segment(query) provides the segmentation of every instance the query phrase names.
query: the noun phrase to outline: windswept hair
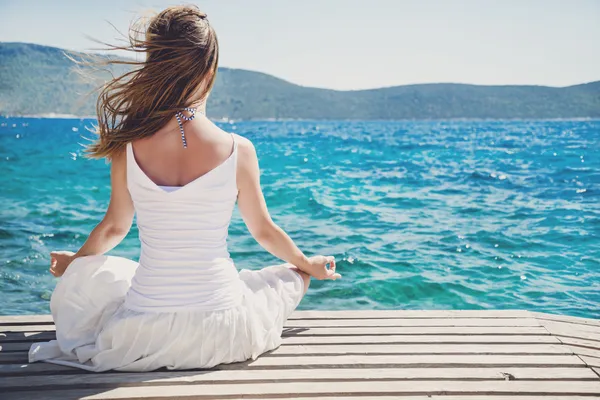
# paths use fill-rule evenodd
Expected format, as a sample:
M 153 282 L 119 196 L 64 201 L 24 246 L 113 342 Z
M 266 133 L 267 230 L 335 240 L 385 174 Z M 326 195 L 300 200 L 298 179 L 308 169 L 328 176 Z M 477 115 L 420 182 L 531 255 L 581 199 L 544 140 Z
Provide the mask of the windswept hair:
M 122 50 L 146 54 L 145 61 L 140 61 L 109 57 L 104 57 L 91 63 L 77 63 L 110 68 L 121 65 L 134 67 L 127 72 L 101 85 L 96 105 L 98 139 L 86 148 L 86 153 L 93 158 L 111 158 L 123 149 L 128 142 L 150 136 L 167 124 L 176 112 L 206 99 L 215 81 L 217 71 L 219 50 L 217 37 L 206 16 L 194 5 L 169 7 L 151 18 L 132 23 L 129 28 L 127 45 L 119 46 L 102 43 L 110 50 Z

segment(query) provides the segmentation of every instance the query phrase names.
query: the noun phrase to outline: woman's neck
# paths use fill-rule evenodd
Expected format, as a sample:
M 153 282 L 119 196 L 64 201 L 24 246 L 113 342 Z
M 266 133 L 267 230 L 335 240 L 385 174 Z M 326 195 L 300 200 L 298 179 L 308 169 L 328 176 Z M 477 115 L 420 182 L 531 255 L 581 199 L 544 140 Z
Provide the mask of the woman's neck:
M 195 108 L 197 113 L 201 114 L 206 115 L 206 101 L 201 100 L 201 101 L 194 102 L 190 107 Z

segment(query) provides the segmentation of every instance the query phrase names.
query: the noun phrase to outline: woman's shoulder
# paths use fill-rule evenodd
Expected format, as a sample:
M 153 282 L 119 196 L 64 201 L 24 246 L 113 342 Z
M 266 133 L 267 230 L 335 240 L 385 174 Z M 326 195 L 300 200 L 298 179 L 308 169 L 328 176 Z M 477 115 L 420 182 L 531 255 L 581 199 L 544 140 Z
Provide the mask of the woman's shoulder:
M 256 150 L 251 140 L 247 138 L 234 133 L 232 133 L 234 139 L 236 143 L 237 149 L 237 159 L 238 173 L 245 174 L 257 168 L 258 160 Z
M 239 135 L 235 133 L 231 133 L 236 143 L 238 150 L 238 157 L 256 157 L 256 151 L 254 146 L 251 140 L 243 136 Z

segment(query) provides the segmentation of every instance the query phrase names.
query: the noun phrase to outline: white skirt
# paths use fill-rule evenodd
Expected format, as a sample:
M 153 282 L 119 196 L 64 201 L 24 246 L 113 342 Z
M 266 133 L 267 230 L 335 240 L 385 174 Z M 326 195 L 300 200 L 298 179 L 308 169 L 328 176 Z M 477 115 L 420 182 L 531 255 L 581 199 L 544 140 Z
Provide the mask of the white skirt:
M 239 306 L 224 310 L 213 311 L 183 310 L 175 312 L 141 312 L 128 309 L 123 304 L 138 263 L 124 258 L 111 256 L 92 256 L 76 259 L 60 279 L 53 293 L 50 306 L 56 326 L 57 340 L 32 345 L 29 352 L 29 362 L 43 361 L 95 371 L 117 370 L 126 371 L 148 371 L 160 368 L 179 369 L 210 368 L 219 364 L 255 359 L 261 354 L 279 347 L 284 323 L 298 305 L 304 293 L 303 278 L 286 264 L 270 266 L 256 271 L 243 269 L 238 273 L 242 282 L 243 300 Z

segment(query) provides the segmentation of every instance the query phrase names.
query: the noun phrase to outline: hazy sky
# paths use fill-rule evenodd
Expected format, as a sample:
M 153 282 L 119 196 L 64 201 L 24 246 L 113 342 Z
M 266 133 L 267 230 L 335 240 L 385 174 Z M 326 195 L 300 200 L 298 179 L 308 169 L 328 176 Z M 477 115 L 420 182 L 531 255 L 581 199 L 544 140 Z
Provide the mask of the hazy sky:
M 91 0 L 53 1 L 0 0 L 0 41 L 30 42 L 78 50 L 88 49 L 97 45 L 85 38 L 84 33 L 105 41 L 115 42 L 117 35 L 107 20 L 125 32 L 131 19 L 144 10 L 159 9 L 172 4 L 195 3 L 206 12 L 219 37 L 221 46 L 221 66 L 262 71 L 302 85 L 341 89 L 370 88 L 414 83 L 449 82 L 484 84 L 535 84 L 562 86 L 600 80 L 600 0 L 277 0 L 206 0 L 195 2 Z

